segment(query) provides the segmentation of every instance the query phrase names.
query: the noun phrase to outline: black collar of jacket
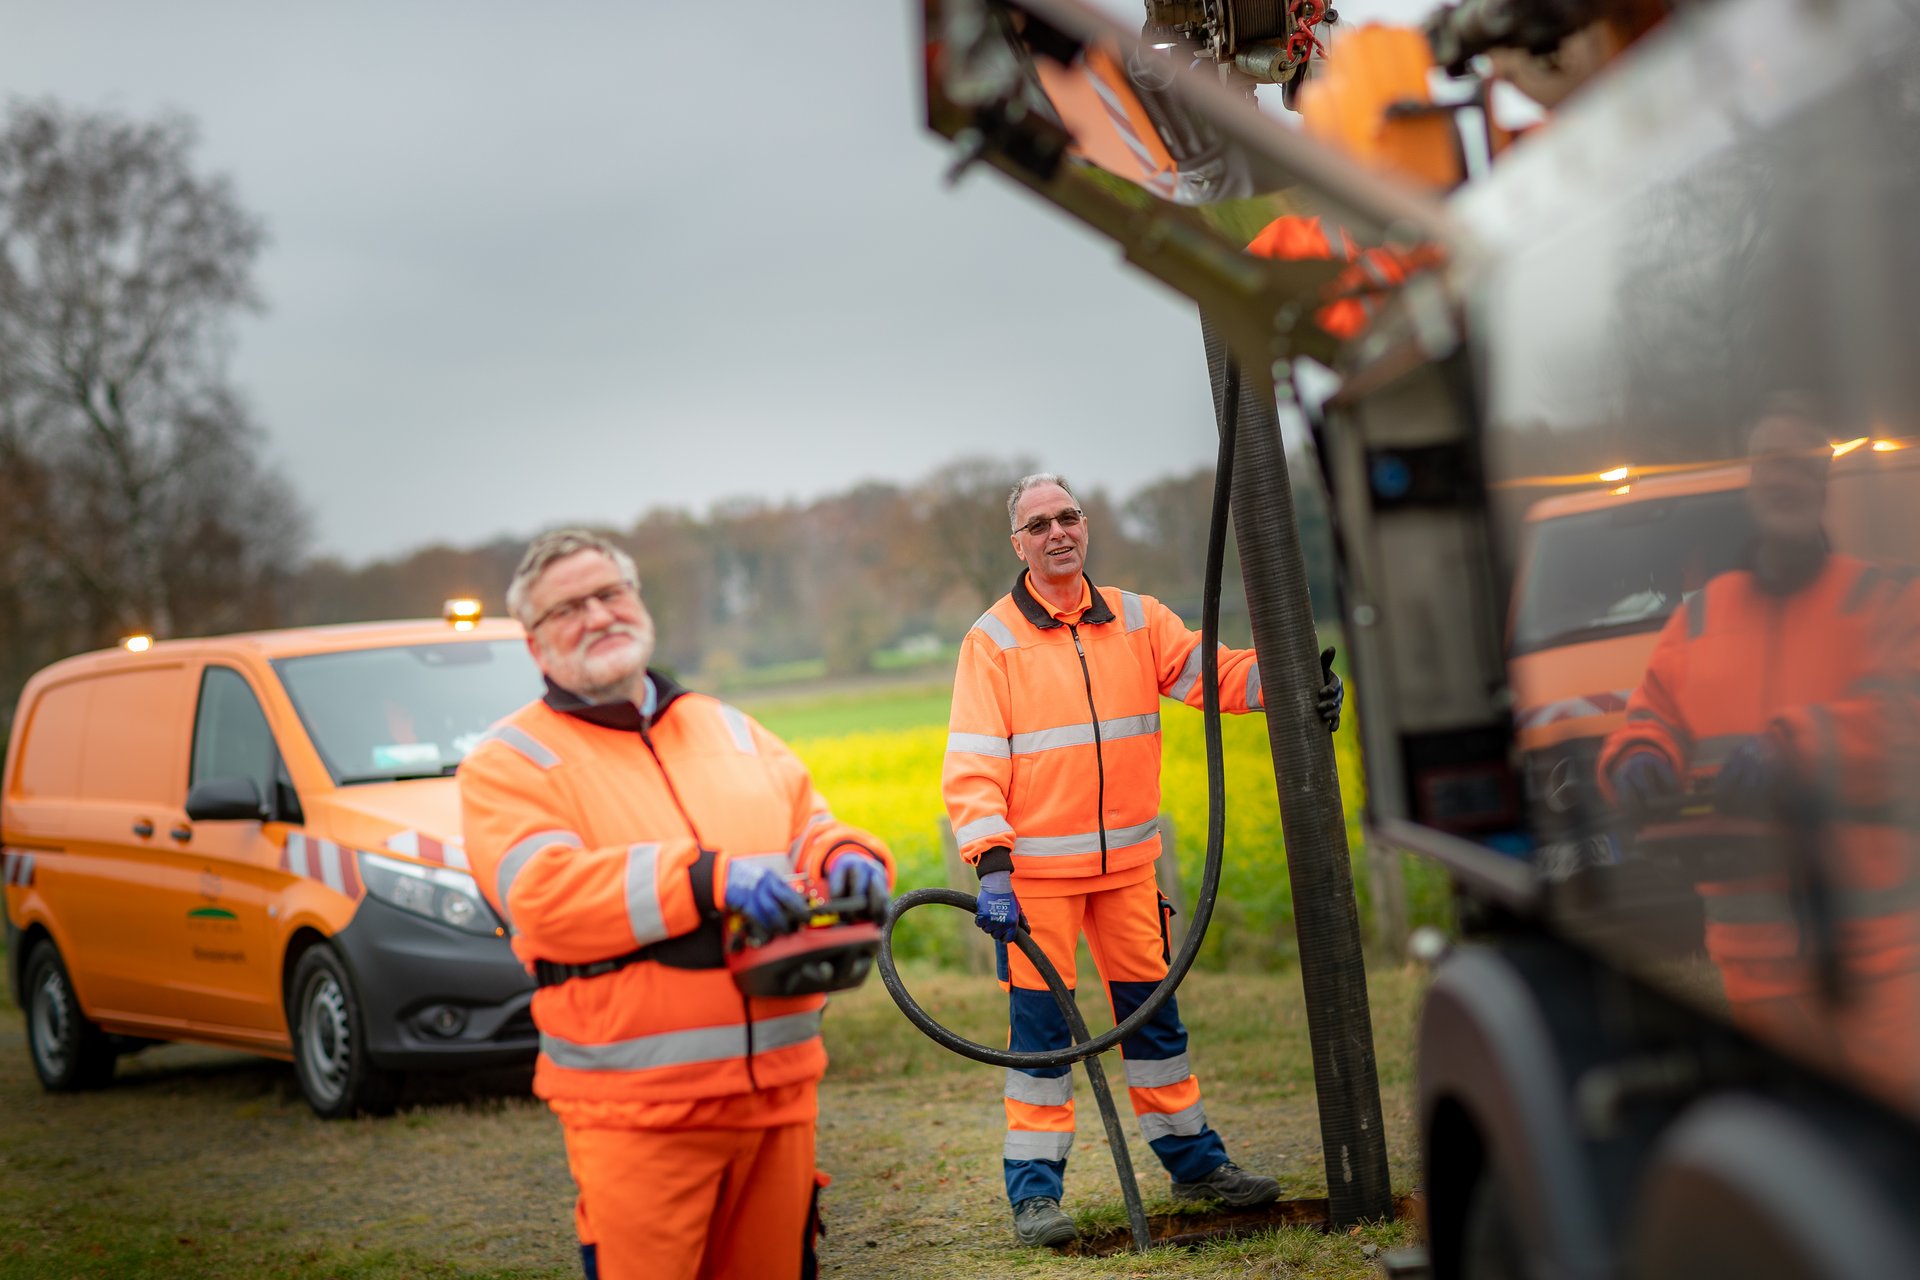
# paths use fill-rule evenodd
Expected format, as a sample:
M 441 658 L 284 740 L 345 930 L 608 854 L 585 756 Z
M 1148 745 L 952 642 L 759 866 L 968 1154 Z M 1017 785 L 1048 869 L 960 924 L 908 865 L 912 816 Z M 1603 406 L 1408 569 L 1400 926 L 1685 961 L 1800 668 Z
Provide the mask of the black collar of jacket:
M 1027 585 L 1028 572 L 1023 569 L 1017 577 L 1012 590 L 1012 598 L 1025 618 L 1038 629 L 1053 629 L 1063 625 L 1031 592 Z M 1099 624 L 1113 621 L 1115 616 L 1096 585 L 1092 583 L 1090 577 L 1083 573 L 1092 601 L 1080 622 L 1087 624 Z
M 638 705 L 630 701 L 594 704 L 557 684 L 550 678 L 545 679 L 547 692 L 543 700 L 552 709 L 598 726 L 631 731 L 643 731 L 658 722 L 673 701 L 687 692 L 666 676 L 649 669 L 646 676 L 655 691 L 655 709 L 651 716 L 643 715 Z

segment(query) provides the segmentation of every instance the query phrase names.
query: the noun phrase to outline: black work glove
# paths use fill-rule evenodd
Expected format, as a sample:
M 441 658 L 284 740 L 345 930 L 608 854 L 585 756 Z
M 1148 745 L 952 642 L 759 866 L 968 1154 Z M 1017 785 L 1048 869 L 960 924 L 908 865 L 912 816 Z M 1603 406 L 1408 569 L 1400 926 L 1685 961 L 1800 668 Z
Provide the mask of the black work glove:
M 1317 694 L 1316 708 L 1320 716 L 1327 724 L 1330 732 L 1337 731 L 1344 702 L 1344 692 L 1343 681 L 1331 670 L 1336 649 L 1328 646 L 1319 655 L 1325 681 Z

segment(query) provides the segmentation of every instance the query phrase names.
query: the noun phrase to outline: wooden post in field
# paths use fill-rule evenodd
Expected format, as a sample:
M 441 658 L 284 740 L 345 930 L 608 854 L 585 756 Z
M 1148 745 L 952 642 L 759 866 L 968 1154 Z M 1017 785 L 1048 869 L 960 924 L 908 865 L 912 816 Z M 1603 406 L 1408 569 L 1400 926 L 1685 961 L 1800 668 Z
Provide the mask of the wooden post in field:
M 978 879 L 973 868 L 962 860 L 950 820 L 943 816 L 938 821 L 949 889 L 969 894 L 978 894 Z M 965 959 L 969 972 L 992 973 L 995 967 L 994 942 L 969 921 L 965 921 L 961 930 Z
M 1403 856 L 1400 851 L 1377 840 L 1367 840 L 1365 856 L 1371 899 L 1371 912 L 1375 946 L 1397 960 L 1405 960 L 1410 927 L 1403 866 Z
M 1159 815 L 1161 853 L 1156 865 L 1156 874 L 1159 890 L 1174 907 L 1174 913 L 1168 921 L 1169 955 L 1177 955 L 1185 940 L 1188 924 L 1188 912 L 1180 877 L 1175 826 L 1170 816 L 1164 812 Z

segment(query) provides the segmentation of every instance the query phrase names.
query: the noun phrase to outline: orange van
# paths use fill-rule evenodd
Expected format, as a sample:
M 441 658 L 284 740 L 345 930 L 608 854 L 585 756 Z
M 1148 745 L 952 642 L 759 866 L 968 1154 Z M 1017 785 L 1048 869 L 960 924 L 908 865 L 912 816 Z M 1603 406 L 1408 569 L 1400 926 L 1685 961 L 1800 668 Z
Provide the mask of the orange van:
M 112 1078 L 116 1057 L 155 1041 L 193 1041 L 291 1059 L 307 1101 L 324 1118 L 391 1109 L 403 1072 L 532 1062 L 538 1042 L 528 1009 L 533 987 L 468 870 L 461 844 L 455 767 L 495 721 L 539 693 L 541 681 L 517 624 L 460 619 L 457 631 L 440 621 L 349 625 L 124 646 L 67 659 L 38 672 L 24 688 L 13 724 L 0 801 L 8 965 L 37 1074 L 50 1091 L 97 1086 Z
M 1638 685 L 1660 630 L 1675 608 L 1713 577 L 1741 565 L 1751 533 L 1744 495 L 1749 469 L 1743 462 L 1616 482 L 1537 502 L 1526 511 L 1522 566 L 1511 609 L 1509 667 L 1515 698 L 1516 743 L 1525 760 L 1527 783 L 1547 828 L 1534 834 L 1551 845 L 1556 822 L 1593 831 L 1594 768 L 1601 742 L 1625 720 L 1626 701 Z M 1829 473 L 1826 526 L 1834 550 L 1872 560 L 1895 558 L 1920 541 L 1920 452 L 1906 442 L 1858 440 L 1839 445 Z

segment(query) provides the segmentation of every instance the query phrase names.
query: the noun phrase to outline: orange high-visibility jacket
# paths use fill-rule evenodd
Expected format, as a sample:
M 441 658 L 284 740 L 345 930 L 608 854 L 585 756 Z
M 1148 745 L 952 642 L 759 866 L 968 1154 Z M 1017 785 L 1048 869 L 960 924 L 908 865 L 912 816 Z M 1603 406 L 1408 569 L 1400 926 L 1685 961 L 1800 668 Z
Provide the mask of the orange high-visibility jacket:
M 1821 822 L 1819 857 L 1834 890 L 1840 949 L 1853 973 L 1901 973 L 1920 965 L 1920 931 L 1915 918 L 1916 853 L 1910 813 L 1898 813 L 1916 761 L 1915 679 L 1920 676 L 1920 616 L 1910 578 L 1848 557 L 1830 556 L 1815 580 L 1784 597 L 1764 591 L 1746 569 L 1716 576 L 1669 619 L 1627 708 L 1627 722 L 1606 740 L 1599 761 L 1599 785 L 1614 800 L 1612 771 L 1633 750 L 1654 750 L 1701 790 L 1733 748 L 1752 735 L 1766 734 L 1782 749 L 1796 783 L 1815 798 Z M 1725 976 L 1730 999 L 1764 999 L 1806 987 L 1800 936 L 1786 877 L 1755 867 L 1758 874 L 1702 883 L 1709 955 L 1737 966 Z
M 627 1118 L 646 1123 L 647 1105 L 715 1098 L 820 1079 L 827 1061 L 819 1036 L 822 996 L 748 1000 L 723 968 L 721 915 L 729 867 L 743 858 L 822 881 L 829 857 L 850 844 L 870 852 L 893 871 L 883 842 L 834 820 L 802 764 L 784 744 L 739 710 L 652 675 L 656 711 L 645 717 L 631 704 L 587 705 L 558 687 L 496 725 L 459 768 L 466 849 L 476 880 L 512 931 L 512 948 L 526 964 L 588 965 L 648 948 L 647 958 L 602 975 L 577 977 L 537 990 L 531 1007 L 541 1040 L 534 1091 L 554 1103 L 636 1104 Z
M 1059 622 L 1031 592 L 1024 571 L 1010 592 L 979 618 L 963 640 L 955 681 L 943 778 L 944 797 L 962 856 L 982 872 L 1010 868 L 1023 877 L 1060 879 L 1096 876 L 1150 864 L 1159 854 L 1160 700 L 1163 694 L 1196 707 L 1202 705 L 1200 637 L 1155 598 L 1090 583 L 1091 603 L 1076 623 Z M 1218 659 L 1222 710 L 1241 713 L 1265 708 L 1254 651 L 1223 648 Z

